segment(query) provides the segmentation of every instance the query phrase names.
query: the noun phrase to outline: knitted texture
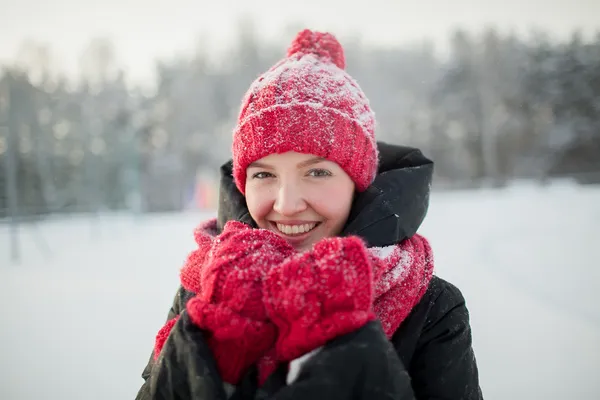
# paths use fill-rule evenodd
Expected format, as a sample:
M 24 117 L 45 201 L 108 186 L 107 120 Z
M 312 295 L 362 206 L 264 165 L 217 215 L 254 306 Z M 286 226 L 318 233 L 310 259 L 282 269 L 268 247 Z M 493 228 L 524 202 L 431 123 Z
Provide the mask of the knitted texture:
M 345 70 L 344 49 L 332 34 L 304 30 L 298 34 L 288 49 L 287 57 L 281 60 L 253 82 L 243 99 L 237 125 L 233 134 L 233 174 L 237 188 L 245 194 L 246 169 L 253 162 L 271 154 L 292 151 L 319 156 L 337 163 L 353 180 L 358 191 L 364 191 L 372 182 L 377 172 L 378 156 L 374 134 L 375 119 L 368 100 L 356 81 Z
M 397 245 L 388 246 L 381 248 L 373 247 L 368 249 L 374 272 L 374 310 L 379 319 L 388 338 L 392 337 L 401 324 L 424 295 L 428 287 L 434 271 L 433 253 L 429 243 L 423 236 L 416 234 Z
M 368 309 L 364 302 L 370 298 L 375 316 L 380 320 L 388 339 L 392 336 L 422 297 L 427 289 L 433 274 L 434 263 L 430 245 L 424 237 L 417 234 L 399 244 L 384 247 L 360 248 L 363 244 L 354 238 L 345 246 L 338 243 L 341 238 L 324 239 L 338 244 L 316 245 L 321 251 L 294 255 L 289 247 L 281 254 L 282 261 L 263 270 L 265 276 L 269 270 L 270 285 L 284 298 L 278 300 L 289 304 L 273 305 L 279 309 L 285 309 L 280 318 L 290 318 L 281 324 L 308 323 L 309 319 L 318 320 L 324 311 L 341 311 L 350 316 L 352 306 L 356 306 L 355 310 Z M 216 218 L 199 225 L 194 234 L 199 248 L 191 253 L 181 271 L 181 282 L 185 289 L 196 294 L 203 291 L 202 283 L 207 269 L 213 268 L 214 258 L 208 263 L 208 253 L 219 237 L 216 232 Z M 273 348 L 258 356 L 259 374 L 262 383 L 275 368 L 275 339 L 269 336 Z M 169 321 L 157 336 L 155 355 L 159 353 L 174 322 Z M 323 338 L 314 341 L 314 334 L 308 332 L 311 342 L 302 343 L 302 337 L 298 338 L 299 342 L 289 346 L 295 352 L 295 348 L 307 349 L 323 342 Z M 240 352 L 234 347 L 220 347 L 211 341 L 212 350 L 220 353 L 214 357 L 227 358 L 231 352 Z M 214 323 L 223 325 L 228 332 L 235 334 L 235 329 L 229 329 L 232 321 L 223 319 Z M 344 289 L 358 291 L 361 286 L 360 293 L 350 302 Z M 266 289 L 260 285 L 253 286 L 257 293 L 260 289 L 262 297 L 268 296 Z M 286 265 L 287 274 L 296 274 L 292 280 L 284 272 L 274 273 Z M 286 246 L 267 234 L 267 240 L 274 240 L 277 244 L 273 247 Z M 310 272 L 323 271 L 321 278 L 311 275 Z M 266 310 L 262 309 L 258 313 L 262 319 Z M 352 326 L 346 321 L 342 321 L 342 327 Z M 334 328 L 326 327 L 323 332 L 329 333 Z M 320 307 L 325 304 L 332 304 L 322 311 Z M 306 270 L 300 268 L 301 263 L 306 265 Z M 272 294 L 270 302 L 277 301 Z M 257 355 L 251 354 L 247 361 Z M 310 280 L 315 286 L 307 285 Z M 212 331 L 221 329 L 218 325 Z M 360 279 L 364 282 L 353 282 Z M 283 260 L 287 254 L 289 259 Z
M 317 243 L 311 251 L 292 257 L 270 271 L 265 281 L 264 292 L 264 301 L 269 317 L 277 326 L 279 331 L 276 347 L 277 358 L 283 361 L 291 361 L 339 336 L 352 332 L 361 327 L 367 322 L 375 318 L 372 308 L 373 304 L 373 279 L 371 265 L 367 251 L 360 239 L 353 237 L 341 238 L 337 237 L 324 239 Z
M 179 314 L 173 318 L 167 321 L 167 322 L 159 331 L 156 336 L 153 356 L 154 360 L 158 359 L 161 351 L 173 327 L 179 318 Z
M 180 274 L 180 280 L 183 287 L 187 290 L 194 293 L 199 293 L 200 287 L 200 280 L 202 267 L 206 260 L 208 253 L 211 248 L 214 237 L 218 235 L 217 227 L 217 223 L 216 219 L 209 219 L 198 226 L 194 231 L 194 239 L 198 247 L 189 254 L 185 263 L 184 272 Z
M 280 263 L 295 251 L 286 241 L 270 231 L 259 229 L 253 229 L 239 222 L 228 222 L 225 226 L 223 232 L 213 240 L 208 251 L 204 249 L 197 254 L 203 253 L 205 257 L 193 258 L 193 262 L 203 261 L 204 267 L 199 268 L 199 293 L 187 303 L 186 308 L 192 322 L 207 332 L 207 341 L 215 357 L 221 376 L 225 382 L 236 384 L 247 369 L 272 347 L 275 340 L 276 330 L 273 324 L 268 321 L 262 298 L 262 282 L 267 270 Z M 207 240 L 197 238 L 200 247 L 206 246 Z

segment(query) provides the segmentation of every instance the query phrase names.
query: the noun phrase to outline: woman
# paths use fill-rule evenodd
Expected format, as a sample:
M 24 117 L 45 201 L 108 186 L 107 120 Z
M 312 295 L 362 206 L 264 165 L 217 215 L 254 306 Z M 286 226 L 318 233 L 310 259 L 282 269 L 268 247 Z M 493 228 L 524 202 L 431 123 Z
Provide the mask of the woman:
M 357 83 L 345 72 L 344 51 L 333 35 L 305 30 L 297 35 L 284 58 L 256 80 L 245 95 L 233 139 L 232 160 L 221 168 L 222 175 L 218 218 L 202 224 L 195 233 L 198 248 L 190 254 L 181 272 L 181 284 L 166 324 L 158 333 L 152 358 L 143 373 L 144 382 L 137 399 L 471 399 L 482 399 L 465 300 L 457 288 L 433 274 L 432 254 L 427 240 L 416 233 L 427 211 L 433 164 L 419 150 L 375 142 L 375 120 L 367 99 Z

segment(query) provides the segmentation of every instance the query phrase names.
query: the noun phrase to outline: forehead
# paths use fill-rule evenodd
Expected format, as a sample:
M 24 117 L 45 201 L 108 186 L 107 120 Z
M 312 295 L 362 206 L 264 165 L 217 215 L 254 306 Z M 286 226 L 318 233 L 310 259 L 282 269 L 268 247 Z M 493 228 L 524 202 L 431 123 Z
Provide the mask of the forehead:
M 303 166 L 310 165 L 322 162 L 331 162 L 323 158 L 312 154 L 300 153 L 291 151 L 291 152 L 276 154 L 271 154 L 256 161 L 250 164 L 248 168 L 257 167 L 272 167 L 270 168 L 289 166 Z

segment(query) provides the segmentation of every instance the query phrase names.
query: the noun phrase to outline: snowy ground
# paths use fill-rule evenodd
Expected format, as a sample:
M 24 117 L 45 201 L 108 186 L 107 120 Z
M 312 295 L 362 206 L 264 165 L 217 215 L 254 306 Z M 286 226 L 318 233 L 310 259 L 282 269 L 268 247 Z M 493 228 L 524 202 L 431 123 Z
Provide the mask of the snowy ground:
M 431 238 L 436 257 L 438 275 L 454 283 L 463 291 L 471 312 L 475 350 L 479 363 L 482 387 L 486 399 L 562 399 L 600 399 L 598 368 L 600 364 L 600 307 L 597 300 L 600 288 L 600 190 L 563 185 L 541 188 L 524 185 L 500 191 L 434 193 L 428 218 L 421 231 Z M 7 225 L 0 225 L 0 399 L 12 400 L 39 399 L 58 400 L 133 399 L 142 380 L 139 376 L 153 345 L 153 336 L 164 321 L 178 282 L 178 268 L 192 244 L 191 230 L 206 214 L 181 214 L 135 219 L 129 216 L 104 215 L 96 219 L 80 217 L 48 221 L 20 228 L 22 260 L 18 266 L 9 262 Z

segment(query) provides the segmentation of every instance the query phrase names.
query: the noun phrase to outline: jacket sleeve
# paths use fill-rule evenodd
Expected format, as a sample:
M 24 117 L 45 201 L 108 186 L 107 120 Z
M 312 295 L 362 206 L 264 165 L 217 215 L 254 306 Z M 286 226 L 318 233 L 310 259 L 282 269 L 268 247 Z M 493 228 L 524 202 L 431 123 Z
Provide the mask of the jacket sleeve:
M 259 391 L 257 399 L 280 400 L 308 400 L 326 398 L 332 400 L 354 399 L 375 400 L 415 400 L 407 371 L 398 356 L 391 342 L 387 339 L 379 322 L 372 321 L 353 333 L 345 335 L 330 342 L 316 352 L 303 363 L 295 380 L 289 383 L 283 382 L 276 383 L 270 378 Z
M 169 321 L 178 316 L 185 307 L 185 304 L 190 296 L 181 285 L 174 298 L 173 303 L 168 313 L 166 321 Z M 152 369 L 155 363 L 154 360 L 154 351 L 152 351 L 148 362 L 142 373 L 142 377 L 144 381 L 136 396 L 136 400 L 143 400 L 150 399 L 147 392 L 149 388 L 148 381 L 151 375 Z
M 437 400 L 483 400 L 479 383 L 478 370 L 473 350 L 468 311 L 463 296 L 455 286 L 445 283 L 444 288 L 431 304 L 417 340 L 414 354 L 405 367 L 392 343 L 388 341 L 378 323 L 373 322 L 354 333 L 332 341 L 309 358 L 302 366 L 296 380 L 285 386 L 285 380 L 274 390 L 272 381 L 266 383 L 267 394 L 257 398 L 272 400 L 308 400 L 316 398 L 343 399 L 349 398 L 366 399 Z
M 183 311 L 172 329 L 158 358 L 152 366 L 150 374 L 146 382 L 146 387 L 143 400 L 227 400 L 226 388 L 221 379 L 212 353 L 205 340 L 203 332 L 192 323 L 186 311 Z
M 415 393 L 418 399 L 473 400 L 479 400 L 483 398 L 479 383 L 478 370 L 473 349 L 469 315 L 464 298 L 460 291 L 452 285 L 447 284 L 438 297 L 433 303 L 429 311 L 427 320 L 417 342 L 416 349 L 409 368 Z

